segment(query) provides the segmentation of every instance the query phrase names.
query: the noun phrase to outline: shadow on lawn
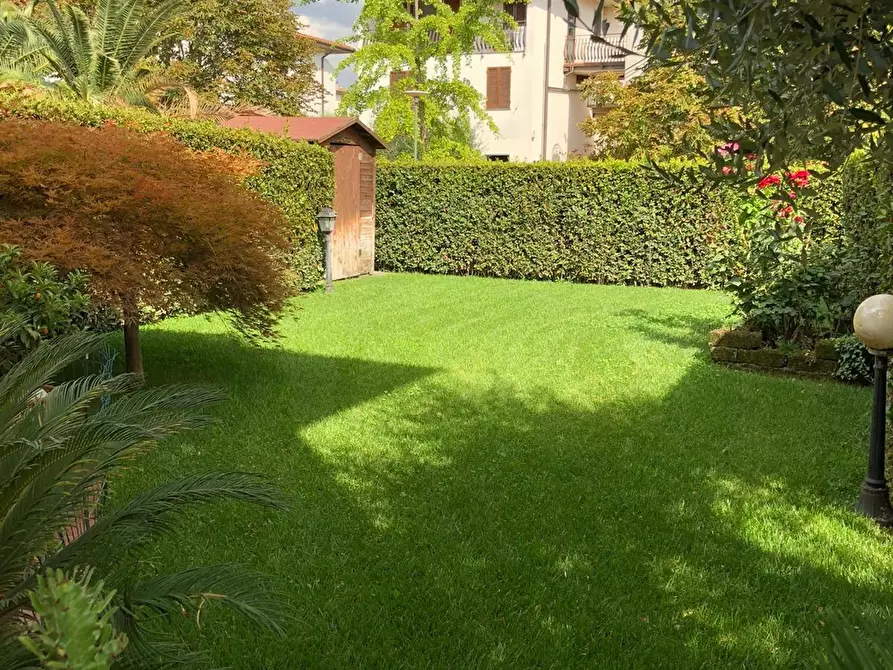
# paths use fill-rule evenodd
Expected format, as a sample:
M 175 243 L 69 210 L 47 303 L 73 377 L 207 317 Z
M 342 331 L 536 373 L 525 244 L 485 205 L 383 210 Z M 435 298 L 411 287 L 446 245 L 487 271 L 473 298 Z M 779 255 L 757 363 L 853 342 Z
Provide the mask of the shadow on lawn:
M 618 315 L 629 319 L 631 331 L 665 344 L 686 348 L 694 348 L 706 351 L 709 332 L 719 326 L 713 318 L 678 314 L 657 315 L 641 309 L 629 309 L 618 313 Z
M 859 489 L 864 415 L 846 411 L 849 388 L 741 374 L 696 362 L 666 397 L 577 405 L 539 389 L 536 393 L 513 391 L 496 381 L 486 387 L 445 385 L 431 369 L 245 348 L 225 338 L 154 331 L 145 340 L 149 360 L 166 351 L 163 376 L 238 385 L 224 423 L 203 446 L 197 463 L 265 470 L 296 498 L 291 513 L 246 522 L 243 508 L 208 512 L 182 541 L 201 560 L 241 560 L 280 576 L 300 615 L 283 643 L 221 627 L 205 631 L 221 662 L 241 668 L 343 667 L 559 667 L 762 667 L 813 664 L 821 609 L 830 606 L 880 610 L 893 608 L 893 565 L 879 548 L 880 538 L 842 504 Z M 344 440 L 322 452 L 311 447 L 302 429 L 375 397 L 375 426 L 333 427 Z M 690 348 L 702 340 L 683 323 L 657 323 L 640 319 L 669 345 Z M 238 540 L 220 546 L 200 539 L 217 528 L 238 532 Z M 839 421 L 815 420 L 839 411 Z

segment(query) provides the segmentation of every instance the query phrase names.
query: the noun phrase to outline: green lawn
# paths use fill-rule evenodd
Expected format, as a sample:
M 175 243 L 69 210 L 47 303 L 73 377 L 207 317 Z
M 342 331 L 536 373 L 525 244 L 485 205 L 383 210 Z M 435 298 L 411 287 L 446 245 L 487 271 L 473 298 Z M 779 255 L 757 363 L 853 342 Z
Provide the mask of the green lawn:
M 201 634 L 218 664 L 240 668 L 625 668 L 813 667 L 824 609 L 888 613 L 893 606 L 893 543 L 850 511 L 863 473 L 870 395 L 865 389 L 734 372 L 706 362 L 706 332 L 728 314 L 727 298 L 717 293 L 390 274 L 337 284 L 335 293 L 308 295 L 285 320 L 280 348 L 254 349 L 237 343 L 220 324 L 199 318 L 172 321 L 145 331 L 144 347 L 151 383 L 204 380 L 224 387 L 232 394 L 216 427 L 164 445 L 128 477 L 127 488 L 195 470 L 225 467 L 268 473 L 293 499 L 293 509 L 283 515 L 236 505 L 201 509 L 188 517 L 184 534 L 159 545 L 152 560 L 171 566 L 235 560 L 273 574 L 295 608 L 286 641 L 254 633 L 227 618 L 205 618 Z

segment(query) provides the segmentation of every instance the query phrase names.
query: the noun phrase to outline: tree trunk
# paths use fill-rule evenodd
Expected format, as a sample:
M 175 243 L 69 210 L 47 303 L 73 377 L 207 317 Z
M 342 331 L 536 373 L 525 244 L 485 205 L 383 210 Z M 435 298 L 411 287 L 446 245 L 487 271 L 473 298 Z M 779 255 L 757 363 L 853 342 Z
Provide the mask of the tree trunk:
M 135 318 L 125 318 L 124 329 L 125 356 L 127 372 L 144 376 L 143 359 L 141 349 L 139 323 L 138 317 Z
M 423 157 L 427 150 L 427 130 L 425 120 L 425 98 L 421 96 L 418 100 L 419 134 L 419 141 L 421 146 L 420 157 Z M 418 86 L 419 90 L 426 90 L 427 77 L 425 70 L 425 63 L 417 64 L 418 70 Z

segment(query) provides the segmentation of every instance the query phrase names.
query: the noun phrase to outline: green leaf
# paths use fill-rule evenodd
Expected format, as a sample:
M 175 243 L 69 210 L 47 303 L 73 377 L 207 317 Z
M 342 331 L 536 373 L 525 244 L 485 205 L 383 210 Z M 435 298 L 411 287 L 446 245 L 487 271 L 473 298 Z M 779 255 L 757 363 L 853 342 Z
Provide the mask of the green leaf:
M 885 125 L 886 123 L 883 117 L 873 111 L 857 107 L 851 107 L 848 111 L 859 120 L 878 125 Z

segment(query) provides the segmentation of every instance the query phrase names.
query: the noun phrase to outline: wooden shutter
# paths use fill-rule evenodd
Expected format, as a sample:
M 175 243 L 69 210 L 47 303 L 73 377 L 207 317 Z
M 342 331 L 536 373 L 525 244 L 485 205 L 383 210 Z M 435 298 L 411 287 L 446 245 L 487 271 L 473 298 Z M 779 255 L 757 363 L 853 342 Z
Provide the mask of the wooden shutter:
M 505 4 L 504 7 L 504 11 L 520 26 L 526 24 L 527 14 L 527 6 L 526 2 L 515 2 L 517 3 Z
M 487 109 L 510 109 L 511 97 L 511 67 L 499 67 L 497 68 L 488 68 L 487 73 Z

